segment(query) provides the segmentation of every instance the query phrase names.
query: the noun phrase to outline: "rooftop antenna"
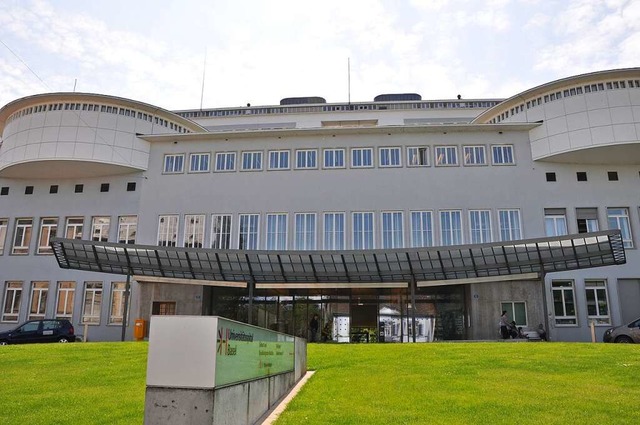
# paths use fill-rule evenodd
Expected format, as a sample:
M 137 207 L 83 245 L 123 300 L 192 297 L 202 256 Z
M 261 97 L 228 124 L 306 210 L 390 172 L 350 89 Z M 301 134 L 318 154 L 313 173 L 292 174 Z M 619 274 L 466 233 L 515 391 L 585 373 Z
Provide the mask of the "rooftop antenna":
M 206 67 L 207 53 L 207 49 L 205 49 L 205 55 L 204 60 L 203 71 L 202 82 L 201 93 L 200 110 L 204 109 L 203 108 L 203 101 L 204 91 L 205 79 Z
M 348 56 L 348 104 L 352 103 L 351 102 L 350 99 L 350 84 L 351 86 L 350 79 L 350 59 Z

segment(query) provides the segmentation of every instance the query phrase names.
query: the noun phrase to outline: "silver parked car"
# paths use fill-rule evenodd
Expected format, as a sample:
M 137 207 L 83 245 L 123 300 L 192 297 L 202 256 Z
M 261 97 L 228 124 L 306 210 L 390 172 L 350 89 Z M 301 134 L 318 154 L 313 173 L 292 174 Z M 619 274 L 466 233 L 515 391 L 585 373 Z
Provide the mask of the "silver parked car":
M 627 343 L 640 343 L 640 318 L 639 318 L 628 324 L 608 329 L 604 334 L 603 339 L 604 342 Z

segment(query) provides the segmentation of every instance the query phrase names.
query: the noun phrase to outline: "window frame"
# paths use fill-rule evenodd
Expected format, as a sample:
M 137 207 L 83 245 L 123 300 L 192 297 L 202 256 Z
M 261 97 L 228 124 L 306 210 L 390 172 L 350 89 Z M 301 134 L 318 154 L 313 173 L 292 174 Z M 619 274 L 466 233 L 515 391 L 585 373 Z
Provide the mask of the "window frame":
M 118 243 L 131 244 L 135 244 L 137 236 L 138 216 L 136 215 L 124 215 L 118 217 Z M 132 222 L 125 222 L 126 219 L 132 219 Z M 123 235 L 127 237 L 126 239 L 122 239 Z
M 53 255 L 53 250 L 50 245 L 50 240 L 52 237 L 56 237 L 59 223 L 59 217 L 42 217 L 40 220 L 40 224 L 38 238 L 38 245 L 36 251 L 36 255 Z
M 233 231 L 233 225 L 232 214 L 214 213 L 210 215 L 212 219 L 210 244 L 212 249 L 230 249 Z M 228 231 L 225 231 L 225 224 L 228 218 Z M 222 226 L 218 229 L 218 221 Z M 222 219 L 220 223 L 218 219 Z
M 350 167 L 353 169 L 370 168 L 374 168 L 374 155 L 373 148 L 369 147 L 355 147 L 350 149 Z M 370 155 L 369 162 L 365 164 L 365 159 L 364 152 L 369 152 Z M 361 156 L 361 164 L 359 165 L 356 164 L 356 157 L 359 153 Z
M 173 154 L 165 154 L 163 158 L 163 174 L 183 174 L 184 170 L 185 154 L 183 153 L 177 153 Z M 181 159 L 179 169 L 177 169 L 175 160 L 179 158 Z M 173 161 L 170 160 L 173 159 Z
M 14 226 L 14 234 L 11 255 L 28 255 L 30 247 L 31 239 L 33 235 L 33 218 L 16 218 Z M 18 237 L 18 233 L 20 229 L 22 229 L 20 245 L 16 244 Z M 21 224 L 21 222 L 25 222 L 25 224 Z
M 515 150 L 513 144 L 495 144 L 491 146 L 492 160 L 492 165 L 499 166 L 503 166 L 516 165 Z M 496 161 L 496 154 L 497 150 L 495 149 L 499 149 L 500 153 L 500 158 L 505 158 L 505 151 L 509 151 L 510 159 L 512 161 L 508 162 L 505 160 L 500 161 Z
M 463 162 L 464 166 L 488 166 L 486 155 L 486 147 L 483 145 L 464 145 L 463 148 Z M 477 156 L 476 150 L 477 151 L 481 152 L 481 162 L 476 162 Z M 468 150 L 471 151 L 468 157 Z
M 206 214 L 185 214 L 184 219 L 183 247 L 188 248 L 202 248 L 205 246 L 206 222 Z
M 606 211 L 607 213 L 607 221 L 609 229 L 620 229 L 624 248 L 634 248 L 633 233 L 631 226 L 630 217 L 630 213 L 629 208 L 625 207 L 607 207 Z M 612 219 L 616 220 L 617 226 L 612 226 Z M 612 212 L 617 210 L 620 211 L 620 214 L 612 214 Z M 627 225 L 625 226 L 621 226 L 620 223 L 623 222 Z
M 409 146 L 406 151 L 407 155 L 407 167 L 413 167 L 417 168 L 422 167 L 430 167 L 430 153 L 429 146 Z M 413 157 L 420 158 L 417 163 L 412 160 Z M 412 149 L 416 151 L 416 154 L 412 153 Z M 425 163 L 419 163 L 423 161 Z
M 83 286 L 84 292 L 80 323 L 90 325 L 100 325 L 102 313 L 102 305 L 104 293 L 104 282 L 100 281 L 85 281 Z M 94 313 L 97 305 L 97 315 L 93 314 L 87 314 L 87 303 L 89 294 L 91 295 L 90 304 L 90 313 Z M 96 321 L 86 319 L 96 318 Z M 90 288 L 89 285 L 93 285 Z
M 256 250 L 259 248 L 260 238 L 260 214 L 252 213 L 241 213 L 238 217 L 238 236 L 237 243 L 238 249 L 251 250 Z M 243 224 L 243 218 L 247 219 L 248 223 Z M 242 241 L 243 234 L 246 238 L 246 241 Z M 244 232 L 245 226 L 248 226 Z
M 590 323 L 593 322 L 595 326 L 611 326 L 611 312 L 608 294 L 608 285 L 606 279 L 585 279 L 585 293 L 587 314 L 587 318 Z M 606 314 L 602 314 L 601 310 L 602 306 L 601 294 L 599 294 L 600 291 L 604 292 L 603 299 L 604 307 L 606 310 Z M 590 314 L 590 306 L 594 306 L 596 310 L 596 314 Z M 593 292 L 593 304 L 591 304 L 589 292 Z
M 294 214 L 294 250 L 315 250 L 317 241 L 316 235 L 317 235 L 317 213 L 299 212 Z
M 296 162 L 295 169 L 318 169 L 318 149 L 295 149 Z M 311 155 L 313 164 L 311 165 L 307 165 L 310 159 L 309 155 Z M 301 164 L 301 159 L 300 154 L 305 155 L 302 157 L 304 162 L 305 163 Z
M 209 173 L 211 166 L 211 154 L 208 152 L 197 152 L 189 154 L 189 173 Z M 194 159 L 196 159 L 196 163 L 197 167 L 194 170 Z M 203 164 L 204 161 L 207 164 Z M 205 166 L 203 169 L 203 165 Z
M 380 168 L 397 168 L 402 167 L 402 151 L 401 147 L 393 146 L 389 147 L 378 147 L 378 163 Z
M 458 146 L 443 145 L 439 145 L 434 147 L 434 163 L 436 167 L 456 167 L 460 165 L 459 157 L 458 152 Z M 453 157 L 454 162 L 449 162 L 449 156 L 448 152 L 453 152 L 454 159 Z M 447 160 L 443 163 L 442 159 Z M 443 150 L 445 152 L 439 152 Z
M 344 250 L 346 246 L 346 237 L 347 233 L 346 228 L 346 212 L 334 212 L 330 211 L 323 213 L 323 250 Z M 331 229 L 328 229 L 328 219 L 330 216 Z M 337 220 L 337 216 L 342 218 L 341 223 Z M 342 226 L 339 230 L 336 225 L 338 223 Z
M 279 171 L 290 170 L 290 150 L 268 150 L 268 171 Z
M 521 214 L 519 209 L 498 209 L 498 216 L 500 236 L 500 241 L 510 241 L 521 240 L 523 237 L 523 232 L 522 225 Z M 513 226 L 512 213 L 516 213 L 518 227 L 517 228 Z M 508 223 L 504 223 L 502 213 L 507 213 L 506 217 L 508 217 Z M 518 238 L 514 238 L 514 234 L 517 230 L 518 234 Z M 508 233 L 509 238 L 507 239 L 504 238 L 505 233 Z M 508 227 L 505 227 L 504 224 L 508 224 Z
M 499 311 L 507 311 L 508 316 L 511 320 L 516 322 L 516 326 L 520 326 L 524 328 L 530 327 L 529 326 L 527 310 L 527 305 L 526 301 L 501 301 L 501 306 Z M 516 304 L 522 307 L 524 311 L 524 317 L 525 321 L 524 323 L 520 322 L 516 319 Z
M 493 242 L 492 224 L 491 215 L 491 210 L 487 209 L 468 210 L 469 222 L 469 240 L 471 244 L 476 244 L 489 243 Z M 480 228 L 474 228 L 474 215 L 477 213 L 480 219 Z M 485 218 L 488 222 L 484 223 Z M 479 235 L 479 238 L 478 238 L 474 235 Z
M 0 255 L 4 255 L 4 249 L 8 232 L 8 225 L 9 219 L 7 218 L 0 218 Z
M 74 310 L 76 281 L 57 281 L 56 292 L 55 319 L 68 319 L 72 322 Z M 71 287 L 62 287 L 63 284 L 71 284 Z M 61 301 L 63 301 L 62 307 L 63 305 L 62 314 L 60 311 Z M 70 307 L 70 312 L 66 310 Z M 61 298 L 64 294 L 64 300 Z
M 176 247 L 177 245 L 179 230 L 179 214 L 165 214 L 158 216 L 157 240 L 156 241 L 157 246 L 172 247 Z
M 440 226 L 440 240 L 442 246 L 453 246 L 460 245 L 464 244 L 464 232 L 462 220 L 462 210 L 456 209 L 450 210 L 439 210 Z M 445 229 L 445 222 L 443 219 L 443 214 L 447 214 L 451 217 L 454 213 L 458 216 L 459 229 L 456 229 L 453 225 L 453 220 L 450 220 L 451 224 L 452 224 L 450 229 Z M 449 237 L 447 239 L 451 238 L 451 243 L 449 244 L 445 243 L 445 234 L 449 233 Z M 459 243 L 455 243 L 457 238 L 458 241 L 459 239 Z
M 323 169 L 346 169 L 346 148 L 326 148 L 322 150 L 323 154 Z M 336 158 L 336 152 L 341 152 L 341 159 L 342 165 L 333 165 L 328 165 L 327 154 L 330 154 L 333 164 L 337 163 Z
M 375 216 L 374 212 L 368 211 L 356 211 L 352 213 L 352 249 L 356 250 L 375 249 L 376 237 Z M 363 230 L 358 230 L 358 221 L 362 220 L 361 226 Z M 366 218 L 370 218 L 370 228 L 365 228 L 368 223 Z
M 49 281 L 32 281 L 31 286 L 28 315 L 28 320 L 43 320 L 47 313 L 47 301 L 49 289 Z M 34 305 L 34 301 L 38 302 Z M 36 292 L 37 294 L 37 301 L 36 298 Z
M 121 326 L 124 319 L 124 307 L 126 295 L 126 282 L 114 281 L 111 284 L 111 300 L 107 325 L 114 326 L 112 325 Z M 129 321 L 127 316 L 126 320 L 127 325 Z M 130 313 L 130 308 L 127 312 L 128 316 Z
M 552 300 L 554 323 L 556 327 L 578 327 L 578 320 L 577 307 L 575 293 L 575 282 L 572 280 L 552 280 L 551 288 L 552 294 Z M 557 314 L 556 303 L 556 293 L 561 294 L 562 311 L 562 315 Z M 567 305 L 566 294 L 570 292 L 571 296 L 571 302 L 573 306 L 573 315 L 567 313 Z M 568 284 L 568 286 L 558 286 L 562 284 Z
M 109 238 L 111 220 L 111 216 L 93 216 L 91 223 L 91 241 L 108 242 Z M 99 230 L 99 236 L 98 240 L 96 237 L 96 230 Z M 102 220 L 106 219 L 106 223 L 97 222 L 97 220 Z M 103 238 L 105 232 L 106 228 L 106 238 Z
M 421 211 L 410 211 L 411 247 L 434 247 L 434 216 L 432 210 L 423 210 Z M 421 244 L 417 244 L 417 235 L 420 235 Z M 418 229 L 414 226 L 417 222 L 422 225 Z M 428 239 L 428 244 L 424 245 L 425 235 Z M 417 221 L 413 218 L 419 215 L 419 220 Z M 429 223 L 426 229 L 422 224 Z
M 236 162 L 237 152 L 233 151 L 227 151 L 225 152 L 216 152 L 215 159 L 214 171 L 218 173 L 221 172 L 236 172 Z
M 382 249 L 389 249 L 404 248 L 405 244 L 404 229 L 404 215 L 403 211 L 383 211 L 380 213 L 381 225 Z M 392 226 L 389 228 L 389 224 Z
M 271 213 L 266 213 L 265 238 L 265 250 L 286 250 L 288 243 L 288 213 L 281 213 L 273 212 Z M 275 222 L 271 221 L 275 218 Z
M 241 171 L 263 171 L 263 151 L 242 151 L 242 158 Z M 256 156 L 258 159 L 258 166 L 255 166 L 256 160 Z M 245 164 L 249 164 L 249 167 L 246 167 Z
M 22 281 L 5 281 L 5 287 L 2 307 L 2 316 L 1 321 L 5 323 L 18 323 L 20 318 L 20 313 L 21 307 L 24 282 Z M 9 292 L 12 292 L 11 301 L 9 304 Z M 9 311 L 7 311 L 7 307 L 9 307 Z M 12 319 L 14 315 L 16 319 Z
M 65 221 L 65 237 L 68 239 L 73 239 L 82 240 L 83 236 L 84 228 L 84 217 L 79 217 L 67 217 Z M 79 222 L 71 223 L 72 220 L 80 220 Z M 72 230 L 73 237 L 70 237 L 70 230 Z M 78 232 L 78 228 L 81 230 Z

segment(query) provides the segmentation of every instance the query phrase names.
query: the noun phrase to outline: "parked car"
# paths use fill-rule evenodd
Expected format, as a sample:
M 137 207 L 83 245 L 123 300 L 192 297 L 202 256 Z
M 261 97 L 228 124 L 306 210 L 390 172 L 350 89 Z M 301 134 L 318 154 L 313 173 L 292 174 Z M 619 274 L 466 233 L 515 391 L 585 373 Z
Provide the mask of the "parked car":
M 639 318 L 628 324 L 612 328 L 605 331 L 603 338 L 603 342 L 630 343 L 640 343 L 640 318 Z
M 63 342 L 74 342 L 76 339 L 73 326 L 69 320 L 59 319 L 48 319 L 44 320 L 37 320 L 27 321 L 11 331 L 4 332 L 0 332 L 0 345 L 28 343 Z

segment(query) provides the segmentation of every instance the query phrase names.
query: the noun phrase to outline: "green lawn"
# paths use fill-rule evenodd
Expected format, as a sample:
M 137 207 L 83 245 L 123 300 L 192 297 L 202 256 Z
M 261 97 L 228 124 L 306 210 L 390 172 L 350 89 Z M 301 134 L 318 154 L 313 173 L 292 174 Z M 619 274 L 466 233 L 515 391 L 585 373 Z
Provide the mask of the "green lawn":
M 509 343 L 363 344 L 359 345 L 311 344 L 308 350 L 310 369 L 316 369 L 315 374 L 280 418 L 277 425 L 296 424 L 528 424 L 640 424 L 640 346 L 572 343 Z M 141 424 L 143 416 L 147 343 L 79 343 L 0 347 L 0 424 Z

